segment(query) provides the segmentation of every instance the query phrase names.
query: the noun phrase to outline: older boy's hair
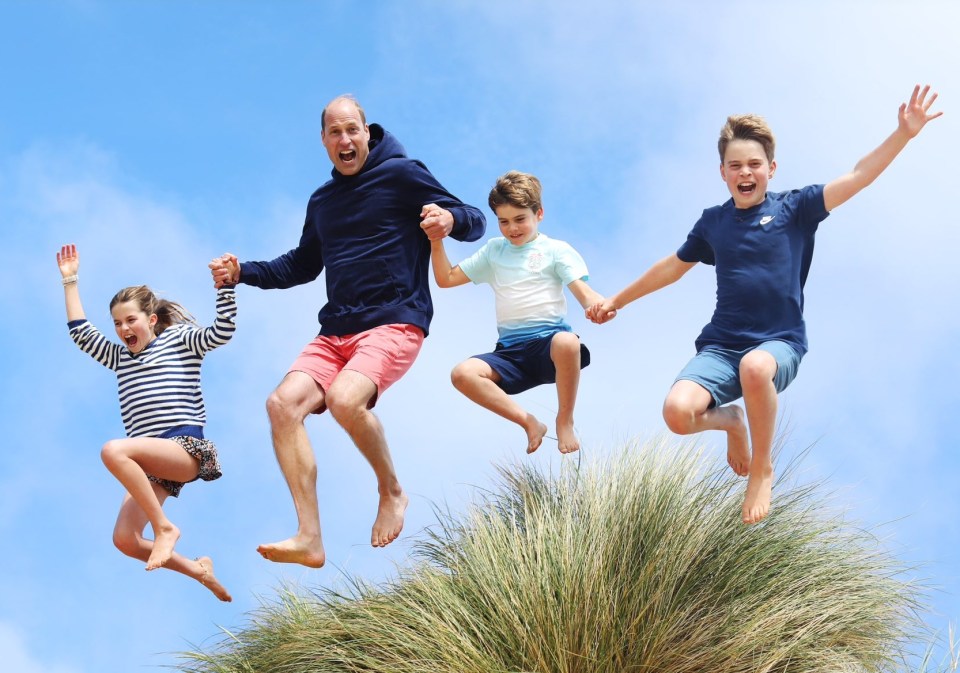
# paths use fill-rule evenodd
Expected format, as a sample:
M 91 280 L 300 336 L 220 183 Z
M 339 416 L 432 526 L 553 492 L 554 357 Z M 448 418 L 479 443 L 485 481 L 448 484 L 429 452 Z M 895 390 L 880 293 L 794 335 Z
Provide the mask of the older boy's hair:
M 498 178 L 488 197 L 489 207 L 496 213 L 497 206 L 508 205 L 518 208 L 529 208 L 537 213 L 542 207 L 542 185 L 538 178 L 530 174 L 514 170 L 511 170 Z
M 761 144 L 763 148 L 768 161 L 773 162 L 775 150 L 775 139 L 772 131 L 764 118 L 755 114 L 730 115 L 720 133 L 718 148 L 722 164 L 725 158 L 725 152 L 730 142 L 734 140 L 754 140 Z
M 321 130 L 325 132 L 325 115 L 328 108 L 334 103 L 345 100 L 351 102 L 356 108 L 361 118 L 361 122 L 365 125 L 367 124 L 364 111 L 359 102 L 352 94 L 343 94 L 336 97 L 327 104 L 323 109 L 321 115 Z

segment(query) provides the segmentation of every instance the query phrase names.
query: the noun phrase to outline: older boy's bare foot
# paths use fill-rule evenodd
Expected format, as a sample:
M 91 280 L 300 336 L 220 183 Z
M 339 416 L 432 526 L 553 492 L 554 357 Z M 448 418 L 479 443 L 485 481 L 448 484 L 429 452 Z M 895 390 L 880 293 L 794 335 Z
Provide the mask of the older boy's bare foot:
M 397 494 L 384 494 L 380 496 L 377 517 L 373 525 L 371 536 L 371 544 L 375 547 L 385 547 L 399 536 L 404 524 L 404 514 L 409 502 L 407 495 L 402 490 Z
M 175 545 L 180 536 L 180 532 L 178 528 L 172 524 L 155 532 L 155 537 L 150 555 L 146 565 L 146 570 L 151 571 L 161 567 L 169 561 L 172 556 Z
M 207 588 L 220 600 L 224 602 L 232 602 L 232 597 L 226 589 L 215 577 L 212 560 L 208 557 L 200 557 L 195 560 L 200 567 L 201 571 L 196 578 L 201 584 Z
M 748 476 L 751 457 L 747 428 L 744 418 L 743 410 L 738 406 L 733 404 L 719 407 L 716 411 L 725 415 L 731 426 L 727 431 L 727 461 L 732 470 L 739 476 Z
M 548 430 L 547 426 L 541 422 L 531 414 L 528 414 L 526 423 L 523 426 L 527 434 L 528 444 L 526 452 L 529 454 L 535 452 L 540 446 Z
M 556 427 L 559 450 L 562 454 L 574 453 L 580 449 L 579 439 L 576 434 L 572 421 L 568 423 L 561 423 L 559 420 Z
M 314 537 L 302 537 L 298 535 L 283 541 L 259 545 L 256 550 L 266 559 L 273 562 L 286 563 L 294 563 L 313 568 L 321 568 L 325 562 L 325 553 L 320 536 Z
M 742 508 L 742 519 L 745 524 L 756 524 L 765 518 L 768 514 L 771 506 L 772 486 L 774 475 L 772 467 L 755 472 L 751 471 L 748 481 L 745 498 Z

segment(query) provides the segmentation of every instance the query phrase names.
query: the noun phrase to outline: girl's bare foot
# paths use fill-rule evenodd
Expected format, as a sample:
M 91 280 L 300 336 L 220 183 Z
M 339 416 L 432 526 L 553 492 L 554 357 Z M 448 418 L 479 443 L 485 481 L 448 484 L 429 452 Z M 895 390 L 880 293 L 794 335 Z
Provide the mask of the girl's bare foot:
M 375 547 L 385 547 L 399 536 L 404 524 L 404 514 L 409 502 L 407 495 L 402 490 L 398 495 L 388 494 L 380 496 L 377 517 L 373 525 L 371 536 L 371 544 Z
M 170 523 L 169 526 L 156 531 L 151 552 L 146 565 L 146 570 L 151 571 L 161 567 L 170 560 L 176 543 L 180 536 L 180 532 L 178 528 Z
M 313 568 L 321 568 L 325 562 L 325 553 L 320 535 L 315 538 L 309 537 L 302 537 L 298 535 L 283 541 L 275 543 L 262 544 L 256 549 L 264 558 L 273 562 L 294 563 Z
M 540 446 L 548 430 L 547 426 L 541 422 L 531 414 L 528 414 L 526 422 L 523 426 L 527 434 L 528 444 L 526 452 L 529 454 L 535 452 Z
M 226 589 L 215 577 L 212 560 L 208 557 L 198 557 L 195 562 L 200 566 L 201 572 L 196 578 L 201 584 L 207 588 L 220 600 L 224 602 L 232 602 L 232 597 Z
M 772 495 L 772 486 L 774 475 L 772 466 L 755 472 L 751 471 L 748 481 L 745 498 L 742 508 L 742 519 L 745 524 L 756 524 L 765 518 L 769 513 Z
M 580 449 L 579 439 L 576 434 L 572 420 L 568 422 L 561 423 L 558 419 L 556 427 L 559 451 L 563 454 L 573 453 Z
M 748 476 L 751 457 L 747 428 L 744 418 L 744 412 L 739 406 L 731 404 L 717 408 L 716 411 L 725 415 L 730 426 L 727 430 L 727 461 L 732 470 L 739 476 Z

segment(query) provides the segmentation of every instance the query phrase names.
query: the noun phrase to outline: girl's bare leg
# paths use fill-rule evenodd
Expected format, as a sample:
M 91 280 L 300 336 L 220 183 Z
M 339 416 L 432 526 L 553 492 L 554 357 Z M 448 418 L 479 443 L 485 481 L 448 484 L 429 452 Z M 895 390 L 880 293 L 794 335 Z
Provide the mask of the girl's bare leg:
M 149 520 L 144 512 L 129 494 L 125 494 L 123 503 L 119 512 L 113 535 L 114 544 L 122 553 L 142 561 L 147 561 L 153 549 L 153 541 L 143 538 L 143 532 Z M 164 567 L 187 576 L 198 581 L 213 593 L 221 601 L 230 602 L 232 598 L 228 591 L 219 582 L 214 574 L 212 560 L 208 557 L 201 557 L 195 560 L 191 560 L 174 551 Z M 154 491 L 158 501 L 162 504 L 169 494 L 163 487 L 151 482 Z
M 148 473 L 159 478 L 187 483 L 198 475 L 199 461 L 185 452 L 180 445 L 170 439 L 144 438 L 127 438 L 108 441 L 102 448 L 101 457 L 106 467 L 123 485 L 128 493 L 144 512 L 153 529 L 155 537 L 146 566 L 147 571 L 162 567 L 171 557 L 176 543 L 181 532 L 165 515 L 152 484 L 147 477 Z
M 497 385 L 501 377 L 485 362 L 476 358 L 470 358 L 455 367 L 451 375 L 453 385 L 469 399 L 500 416 L 521 426 L 527 434 L 527 454 L 537 450 L 547 432 L 547 426 L 525 410 Z
M 560 332 L 552 336 L 550 354 L 556 369 L 556 382 L 558 398 L 558 409 L 556 424 L 559 451 L 564 454 L 575 452 L 581 448 L 574 429 L 574 411 L 580 376 L 581 366 L 580 342 L 578 337 L 570 332 Z

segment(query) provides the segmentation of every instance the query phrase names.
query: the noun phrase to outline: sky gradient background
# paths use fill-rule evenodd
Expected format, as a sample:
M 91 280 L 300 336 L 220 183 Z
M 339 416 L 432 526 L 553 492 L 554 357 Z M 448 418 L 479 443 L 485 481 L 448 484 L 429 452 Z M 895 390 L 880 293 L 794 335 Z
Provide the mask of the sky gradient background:
M 433 504 L 461 508 L 475 486 L 490 485 L 495 464 L 522 458 L 523 432 L 458 395 L 447 379 L 453 364 L 495 342 L 492 294 L 485 286 L 434 291 L 437 314 L 420 359 L 377 407 L 411 502 L 404 537 L 383 551 L 367 544 L 377 501 L 373 474 L 342 431 L 326 416 L 307 421 L 320 466 L 320 501 L 329 566 L 319 572 L 271 564 L 256 555 L 255 546 L 293 533 L 294 509 L 270 448 L 264 400 L 316 329 L 316 312 L 324 301 L 323 281 L 281 292 L 240 287 L 237 336 L 204 362 L 209 437 L 220 447 L 225 477 L 210 484 L 190 485 L 166 510 L 184 532 L 177 549 L 189 556 L 209 554 L 235 601 L 222 605 L 199 585 L 171 572 L 149 572 L 114 549 L 109 538 L 123 491 L 98 460 L 102 442 L 122 434 L 113 375 L 77 350 L 67 336 L 55 251 L 73 241 L 81 252 L 81 290 L 89 320 L 111 334 L 107 300 L 121 287 L 146 282 L 209 324 L 215 312 L 207 261 L 228 249 L 243 259 L 270 259 L 296 245 L 307 198 L 331 171 L 319 138 L 319 111 L 331 97 L 349 91 L 455 194 L 482 208 L 495 177 L 513 167 L 539 175 L 545 186 L 543 232 L 572 243 L 587 260 L 595 289 L 612 294 L 680 244 L 703 209 L 727 199 L 715 147 L 718 130 L 729 113 L 756 112 L 766 116 L 778 137 L 775 191 L 832 180 L 895 129 L 897 109 L 916 83 L 933 83 L 945 116 L 931 123 L 872 187 L 834 212 L 821 226 L 806 295 L 810 352 L 781 403 L 782 424 L 789 429 L 781 462 L 808 450 L 800 480 L 826 479 L 854 520 L 879 528 L 888 546 L 930 587 L 927 623 L 940 632 L 960 616 L 960 465 L 956 437 L 960 270 L 947 256 L 960 246 L 955 211 L 946 204 L 956 188 L 960 76 L 955 34 L 960 8 L 949 0 L 749 3 L 411 2 L 60 2 L 1 0 L 0 7 L 0 293 L 3 427 L 9 435 L 0 461 L 0 653 L 6 670 L 18 673 L 126 673 L 176 662 L 174 654 L 238 626 L 284 582 L 312 587 L 338 584 L 344 572 L 377 582 L 406 561 L 410 539 L 433 522 Z M 713 269 L 700 265 L 676 285 L 630 306 L 610 326 L 589 325 L 570 297 L 570 320 L 594 355 L 583 375 L 577 417 L 586 459 L 614 449 L 628 438 L 665 432 L 659 405 L 714 307 Z M 549 422 L 557 408 L 552 388 L 524 393 L 523 402 Z M 530 461 L 561 464 L 550 441 Z M 480 245 L 452 243 L 447 249 L 455 263 Z M 700 439 L 721 456 L 724 437 L 707 433 Z

